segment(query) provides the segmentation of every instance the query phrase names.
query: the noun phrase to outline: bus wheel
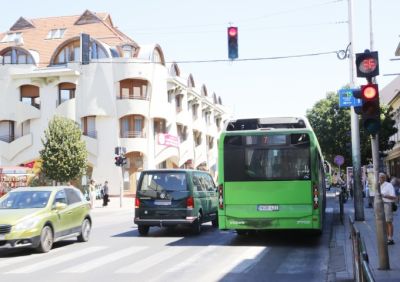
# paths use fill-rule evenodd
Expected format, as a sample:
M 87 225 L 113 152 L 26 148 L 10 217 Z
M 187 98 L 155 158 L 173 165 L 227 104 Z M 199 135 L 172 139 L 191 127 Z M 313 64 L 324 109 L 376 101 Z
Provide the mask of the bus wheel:
M 240 236 L 245 236 L 249 234 L 248 230 L 244 229 L 236 229 L 237 234 Z

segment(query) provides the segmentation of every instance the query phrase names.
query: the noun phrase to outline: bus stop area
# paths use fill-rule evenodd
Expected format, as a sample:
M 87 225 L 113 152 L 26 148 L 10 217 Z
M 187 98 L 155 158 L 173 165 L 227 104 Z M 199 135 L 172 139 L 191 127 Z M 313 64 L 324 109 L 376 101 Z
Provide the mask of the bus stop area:
M 339 201 L 337 196 L 338 208 L 334 211 L 335 216 L 335 220 L 330 242 L 330 249 L 334 252 L 338 250 L 344 253 L 345 260 L 335 260 L 331 261 L 332 265 L 329 266 L 330 270 L 330 279 L 327 281 L 360 281 L 353 276 L 356 257 L 355 252 L 353 252 L 353 242 L 351 234 L 354 226 L 359 232 L 360 238 L 363 243 L 360 247 L 366 254 L 364 262 L 365 266 L 369 268 L 372 280 L 365 277 L 363 281 L 400 281 L 400 211 L 395 212 L 393 221 L 394 231 L 394 237 L 395 245 L 387 245 L 388 251 L 390 270 L 380 270 L 380 260 L 378 247 L 374 209 L 368 207 L 367 199 L 364 199 L 364 221 L 354 221 L 354 201 L 351 199 L 344 204 L 344 219 L 342 225 L 339 214 Z M 353 219 L 353 226 L 352 225 L 350 218 Z M 361 257 L 359 262 L 363 261 Z M 360 268 L 362 269 L 361 263 Z

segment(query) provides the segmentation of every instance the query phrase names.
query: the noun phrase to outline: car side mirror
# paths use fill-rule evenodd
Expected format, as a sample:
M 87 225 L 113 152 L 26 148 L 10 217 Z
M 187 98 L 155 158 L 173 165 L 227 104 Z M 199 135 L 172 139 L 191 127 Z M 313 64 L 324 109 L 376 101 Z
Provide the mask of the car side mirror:
M 67 204 L 59 202 L 56 202 L 54 206 L 54 209 L 58 211 L 61 210 L 65 209 L 67 206 Z

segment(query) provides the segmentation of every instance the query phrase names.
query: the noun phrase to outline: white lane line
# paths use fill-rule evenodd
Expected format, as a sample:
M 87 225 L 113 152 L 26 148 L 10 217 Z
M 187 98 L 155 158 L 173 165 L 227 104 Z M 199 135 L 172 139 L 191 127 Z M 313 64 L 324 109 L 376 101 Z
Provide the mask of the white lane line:
M 50 254 L 34 254 L 25 256 L 13 257 L 8 257 L 0 258 L 0 268 L 27 261 L 32 260 L 37 260 L 44 256 L 46 256 L 48 257 L 53 254 L 62 251 L 60 250 L 64 250 L 63 248 L 59 248 L 50 251 Z
M 167 247 L 165 250 L 158 253 L 145 258 L 137 262 L 122 268 L 118 269 L 115 273 L 139 273 L 144 271 L 154 266 L 155 266 L 163 261 L 181 253 L 189 249 L 187 248 L 189 247 Z
M 194 252 L 195 254 L 190 256 L 188 259 L 186 259 L 180 263 L 177 264 L 171 268 L 166 271 L 169 272 L 177 272 L 187 268 L 195 264 L 195 262 L 201 258 L 202 256 L 206 256 L 207 254 L 215 251 L 218 247 L 219 246 L 207 246 L 206 248 L 202 248 L 202 250 L 197 251 L 195 248 Z
M 65 273 L 84 273 L 99 267 L 110 263 L 116 261 L 120 259 L 139 252 L 149 247 L 141 247 L 135 246 L 120 251 L 114 252 L 104 256 L 89 261 L 67 269 L 66 269 L 60 272 Z
M 98 246 L 96 247 L 90 247 L 74 252 L 63 255 L 36 263 L 32 264 L 6 272 L 5 271 L 6 274 L 11 273 L 30 273 L 44 269 L 70 260 L 92 253 L 108 248 L 104 246 Z

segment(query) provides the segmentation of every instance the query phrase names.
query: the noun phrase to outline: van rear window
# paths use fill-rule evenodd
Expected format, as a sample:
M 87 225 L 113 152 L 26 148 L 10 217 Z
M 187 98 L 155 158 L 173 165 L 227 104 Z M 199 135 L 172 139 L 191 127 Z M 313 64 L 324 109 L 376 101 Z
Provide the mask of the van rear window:
M 166 191 L 170 192 L 175 191 L 187 191 L 187 185 L 186 174 L 183 172 L 178 172 L 174 173 L 168 172 L 142 172 L 143 175 L 141 185 L 137 188 L 142 192 L 150 190 L 155 191 Z

